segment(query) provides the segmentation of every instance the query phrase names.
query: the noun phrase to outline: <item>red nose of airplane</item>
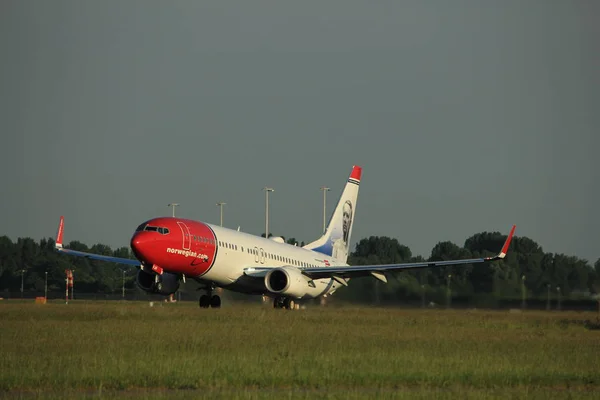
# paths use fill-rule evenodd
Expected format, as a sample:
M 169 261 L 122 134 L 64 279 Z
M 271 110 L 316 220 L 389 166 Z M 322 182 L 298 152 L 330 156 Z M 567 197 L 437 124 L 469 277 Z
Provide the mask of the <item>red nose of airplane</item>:
M 145 259 L 144 255 L 148 250 L 149 242 L 147 232 L 136 232 L 132 237 L 130 243 L 131 248 L 137 258 L 141 260 Z

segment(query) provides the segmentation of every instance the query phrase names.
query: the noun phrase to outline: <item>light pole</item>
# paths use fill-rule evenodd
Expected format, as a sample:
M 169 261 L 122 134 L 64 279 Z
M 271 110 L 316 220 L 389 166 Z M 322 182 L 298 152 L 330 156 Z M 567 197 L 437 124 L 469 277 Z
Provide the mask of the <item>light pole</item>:
M 265 234 L 265 238 L 268 238 L 269 230 L 269 192 L 274 192 L 274 189 L 269 187 L 264 187 L 263 190 L 265 191 L 266 195 L 266 211 Z
M 175 207 L 179 206 L 179 203 L 170 203 L 169 202 L 168 207 L 172 207 L 172 217 L 175 217 Z
M 323 191 L 323 232 L 325 232 L 326 228 L 326 193 L 331 189 L 329 188 L 324 186 L 319 189 Z
M 557 286 L 556 291 L 557 289 L 557 310 L 560 311 L 561 309 L 561 297 L 560 286 Z
M 45 271 L 45 301 L 47 301 L 47 279 L 48 273 L 49 272 Z
M 423 284 L 422 283 L 421 288 L 422 292 L 421 293 L 422 297 L 421 306 L 423 308 L 425 308 L 425 285 Z
M 447 308 L 450 308 L 451 306 L 451 287 L 450 289 L 452 275 L 450 274 L 448 275 L 447 286 Z
M 222 228 L 223 224 L 223 206 L 227 204 L 228 203 L 222 202 L 217 202 L 216 205 L 220 207 L 220 225 Z
M 547 284 L 547 299 L 546 310 L 549 311 L 550 309 L 550 291 L 551 285 L 549 284 Z
M 122 270 L 122 298 L 124 301 L 125 297 L 125 270 Z
M 23 298 L 24 294 L 24 274 L 25 270 L 23 269 L 20 271 L 22 272 L 21 287 L 21 298 Z

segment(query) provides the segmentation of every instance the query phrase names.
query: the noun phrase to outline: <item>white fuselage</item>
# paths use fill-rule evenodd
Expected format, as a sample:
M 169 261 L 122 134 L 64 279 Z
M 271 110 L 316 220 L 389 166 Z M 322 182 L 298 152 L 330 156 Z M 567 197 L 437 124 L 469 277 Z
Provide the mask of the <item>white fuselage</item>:
M 347 265 L 339 262 L 327 255 L 300 247 L 257 236 L 212 225 L 206 224 L 214 231 L 216 239 L 217 251 L 212 268 L 199 278 L 203 280 L 215 282 L 217 285 L 225 287 L 230 286 L 235 290 L 235 283 L 248 274 L 248 269 L 265 270 L 269 268 L 287 267 L 298 268 L 308 268 Z M 312 298 L 331 293 L 339 288 L 340 284 L 331 278 L 313 280 L 315 286 L 306 297 Z

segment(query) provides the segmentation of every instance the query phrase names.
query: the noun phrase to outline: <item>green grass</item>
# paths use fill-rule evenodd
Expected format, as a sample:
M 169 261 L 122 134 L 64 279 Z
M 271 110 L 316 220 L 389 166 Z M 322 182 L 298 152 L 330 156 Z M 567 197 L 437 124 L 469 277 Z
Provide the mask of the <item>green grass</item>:
M 517 398 L 600 398 L 600 330 L 587 329 L 583 320 L 595 320 L 596 313 L 529 312 L 519 313 L 455 310 L 411 310 L 349 307 L 325 308 L 314 307 L 294 312 L 253 305 L 229 305 L 221 310 L 204 310 L 191 303 L 161 304 L 150 307 L 147 302 L 92 302 L 52 303 L 45 305 L 4 301 L 0 305 L 0 397 L 19 398 L 64 398 L 66 392 L 72 397 L 139 398 L 196 398 L 206 396 L 220 398 Z

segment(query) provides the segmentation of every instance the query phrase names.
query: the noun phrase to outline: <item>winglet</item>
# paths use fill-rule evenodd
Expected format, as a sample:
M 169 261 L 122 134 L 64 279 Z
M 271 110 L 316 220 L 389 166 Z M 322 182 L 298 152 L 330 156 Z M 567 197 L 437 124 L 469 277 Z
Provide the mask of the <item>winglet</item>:
M 63 242 L 64 222 L 64 216 L 61 216 L 60 219 L 59 225 L 56 238 L 55 246 L 58 250 L 63 248 Z
M 497 258 L 501 259 L 505 258 L 506 255 L 515 231 L 517 225 L 513 225 L 511 230 L 503 246 L 501 251 L 498 255 Z

